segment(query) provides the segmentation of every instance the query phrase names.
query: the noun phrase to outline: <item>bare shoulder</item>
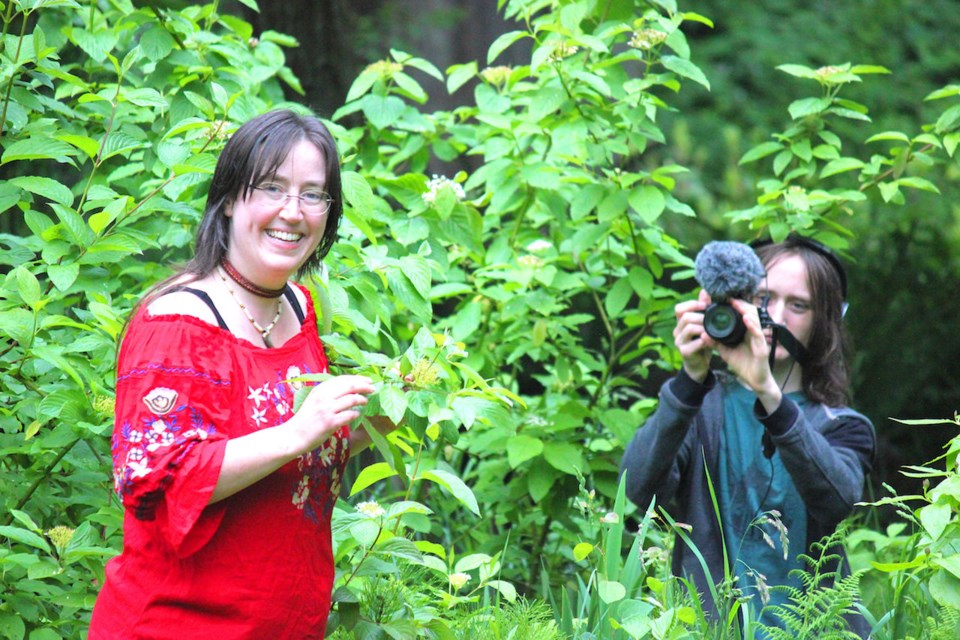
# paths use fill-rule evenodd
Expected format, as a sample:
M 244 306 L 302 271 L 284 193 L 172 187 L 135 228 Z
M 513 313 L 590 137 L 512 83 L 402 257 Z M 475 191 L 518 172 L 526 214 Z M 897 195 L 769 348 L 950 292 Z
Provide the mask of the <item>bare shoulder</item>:
M 217 320 L 212 310 L 200 296 L 193 292 L 178 288 L 179 282 L 174 282 L 163 290 L 157 293 L 147 306 L 147 311 L 150 316 L 171 315 L 184 315 L 198 318 L 210 324 L 217 325 Z M 205 292 L 206 285 L 202 280 L 183 285 L 197 291 Z

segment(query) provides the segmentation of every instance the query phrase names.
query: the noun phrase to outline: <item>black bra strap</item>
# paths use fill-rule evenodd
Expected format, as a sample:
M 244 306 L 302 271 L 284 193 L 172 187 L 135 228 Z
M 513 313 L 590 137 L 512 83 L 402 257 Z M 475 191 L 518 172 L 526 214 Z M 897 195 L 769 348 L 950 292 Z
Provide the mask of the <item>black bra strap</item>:
M 215 317 L 220 328 L 229 330 L 224 320 L 208 294 L 204 291 L 181 285 L 172 287 L 165 293 L 170 293 L 178 291 L 183 291 L 188 292 L 196 296 L 209 307 Z M 297 318 L 300 325 L 302 325 L 305 319 L 305 314 L 296 297 L 292 288 L 287 284 L 284 289 L 284 295 L 292 308 Z
M 166 292 L 184 291 L 195 295 L 211 309 L 221 329 L 229 330 L 224 320 L 211 299 L 205 291 L 184 286 L 176 286 L 171 288 Z
M 284 294 L 293 310 L 298 320 L 300 325 L 302 325 L 305 319 L 304 311 L 302 310 L 292 288 L 287 284 L 284 289 Z

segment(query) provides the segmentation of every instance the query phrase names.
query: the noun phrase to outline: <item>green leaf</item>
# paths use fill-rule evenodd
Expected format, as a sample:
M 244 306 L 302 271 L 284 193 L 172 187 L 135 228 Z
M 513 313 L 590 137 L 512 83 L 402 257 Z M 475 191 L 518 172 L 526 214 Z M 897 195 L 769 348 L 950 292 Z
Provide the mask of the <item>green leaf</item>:
M 861 160 L 849 157 L 843 157 L 832 160 L 825 164 L 821 171 L 820 176 L 823 179 L 846 171 L 862 169 L 865 165 Z
M 583 458 L 581 447 L 569 442 L 547 442 L 544 447 L 544 458 L 551 466 L 560 471 L 571 475 L 575 475 L 588 472 L 588 468 Z
M 50 159 L 62 163 L 70 162 L 70 157 L 76 154 L 74 147 L 60 140 L 44 137 L 33 137 L 16 141 L 5 147 L 0 164 L 5 164 L 13 161 Z
M 643 221 L 648 224 L 654 224 L 664 211 L 666 202 L 663 192 L 654 186 L 644 185 L 632 189 L 629 196 L 629 204 L 640 216 Z
M 140 46 L 147 58 L 154 62 L 158 61 L 166 57 L 173 49 L 175 41 L 171 34 L 160 24 L 154 24 L 151 28 L 147 29 L 140 37 Z
M 796 77 L 803 78 L 816 79 L 816 74 L 815 70 L 805 66 L 793 64 L 785 64 L 775 67 L 779 70 Z
M 623 311 L 634 293 L 633 289 L 628 278 L 623 277 L 618 279 L 615 283 L 609 290 L 605 298 L 605 307 L 610 318 L 618 318 Z
M 381 389 L 378 395 L 380 405 L 386 416 L 395 424 L 399 424 L 403 418 L 406 412 L 408 404 L 407 397 L 402 388 L 395 385 L 384 385 Z
M 898 183 L 902 186 L 921 190 L 939 194 L 940 192 L 937 186 L 930 181 L 923 178 L 909 176 L 898 179 Z
M 929 582 L 929 590 L 934 599 L 942 606 L 960 610 L 960 579 L 956 576 L 946 571 L 940 571 L 933 574 Z
M 935 503 L 919 509 L 918 513 L 920 521 L 926 531 L 934 542 L 938 540 L 947 526 L 950 522 L 952 518 L 952 510 L 950 505 L 945 503 Z
M 80 150 L 91 159 L 95 159 L 99 151 L 99 143 L 95 140 L 87 136 L 68 134 L 57 134 L 55 138 L 67 143 Z
M 594 545 L 585 542 L 581 542 L 576 545 L 573 550 L 573 555 L 575 560 L 579 562 L 591 554 L 594 548 Z
M 363 468 L 352 485 L 349 496 L 352 496 L 373 484 L 381 480 L 398 475 L 396 471 L 389 466 L 386 462 L 378 462 Z
M 47 542 L 39 535 L 31 531 L 17 527 L 9 526 L 0 526 L 0 535 L 9 539 L 41 550 L 50 554 L 50 548 Z
M 447 77 L 446 86 L 448 93 L 452 94 L 477 75 L 478 69 L 476 61 L 452 66 L 447 69 L 448 79 Z
M 783 144 L 776 142 L 766 142 L 754 147 L 742 156 L 738 164 L 742 165 L 750 163 L 783 149 Z
M 38 280 L 34 274 L 26 268 L 22 266 L 18 266 L 15 271 L 17 280 L 18 291 L 21 298 L 26 304 L 32 308 L 36 308 L 42 297 L 42 290 Z
M 611 604 L 619 601 L 626 597 L 626 588 L 620 582 L 614 581 L 609 581 L 603 578 L 599 578 L 597 584 L 598 594 L 603 602 L 607 604 Z
M 366 96 L 362 99 L 362 110 L 370 123 L 378 129 L 382 130 L 388 128 L 396 123 L 405 108 L 405 104 L 401 98 L 394 96 L 382 96 L 370 94 Z
M 10 182 L 20 188 L 65 206 L 70 206 L 73 201 L 73 195 L 70 189 L 61 183 L 50 178 L 35 176 L 21 176 L 21 177 L 10 178 Z
M 664 55 L 660 61 L 665 67 L 681 76 L 689 79 L 700 84 L 709 90 L 710 84 L 706 77 L 699 67 L 688 60 L 672 55 Z
M 492 64 L 503 51 L 510 46 L 521 39 L 530 36 L 526 31 L 512 31 L 503 34 L 496 38 L 489 48 L 487 56 L 487 64 Z
M 456 499 L 473 512 L 477 517 L 481 515 L 477 501 L 473 493 L 467 485 L 459 478 L 452 473 L 437 469 L 423 472 L 418 479 L 430 480 L 442 486 L 450 491 Z
M 789 107 L 788 110 L 792 118 L 796 120 L 808 116 L 818 114 L 823 112 L 831 106 L 832 102 L 831 98 L 806 98 L 794 101 Z
M 512 468 L 516 468 L 525 462 L 540 455 L 543 452 L 544 444 L 542 440 L 538 438 L 520 434 L 509 439 L 506 445 L 509 463 Z
M 59 291 L 64 292 L 70 288 L 76 280 L 79 274 L 79 265 L 75 264 L 63 265 L 55 264 L 48 266 L 47 273 L 54 285 Z
M 508 602 L 513 603 L 517 601 L 517 590 L 513 584 L 502 580 L 491 580 L 485 583 L 487 587 L 495 588 Z

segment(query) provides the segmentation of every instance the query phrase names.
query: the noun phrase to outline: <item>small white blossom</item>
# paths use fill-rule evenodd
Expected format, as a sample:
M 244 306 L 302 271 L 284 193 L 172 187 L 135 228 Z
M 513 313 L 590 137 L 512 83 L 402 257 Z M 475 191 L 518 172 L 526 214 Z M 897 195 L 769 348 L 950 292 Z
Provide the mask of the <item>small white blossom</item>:
M 360 502 L 356 507 L 356 510 L 370 518 L 378 518 L 384 515 L 386 512 L 376 501 Z
M 609 512 L 600 518 L 600 523 L 610 524 L 614 524 L 619 523 L 620 519 L 618 514 L 615 512 Z
M 448 577 L 450 584 L 455 590 L 459 590 L 464 586 L 470 581 L 470 577 L 467 573 L 458 572 L 449 575 Z
M 533 241 L 525 248 L 532 253 L 534 253 L 552 248 L 553 247 L 552 243 L 544 239 L 538 239 Z
M 434 174 L 432 178 L 427 183 L 428 191 L 422 195 L 422 199 L 426 204 L 431 205 L 434 203 L 440 191 L 445 188 L 451 188 L 458 201 L 463 201 L 465 198 L 465 192 L 462 185 L 444 176 Z

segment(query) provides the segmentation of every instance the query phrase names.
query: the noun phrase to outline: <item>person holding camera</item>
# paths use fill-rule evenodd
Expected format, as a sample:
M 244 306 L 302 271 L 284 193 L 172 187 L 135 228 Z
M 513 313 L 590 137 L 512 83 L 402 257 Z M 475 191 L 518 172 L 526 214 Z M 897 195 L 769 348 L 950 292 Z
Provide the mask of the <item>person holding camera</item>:
M 644 510 L 654 503 L 666 507 L 678 521 L 690 526 L 692 548 L 678 538 L 673 551 L 673 574 L 693 580 L 708 609 L 716 610 L 709 587 L 735 575 L 735 588 L 750 601 L 754 619 L 765 625 L 779 625 L 770 606 L 788 604 L 788 594 L 776 585 L 803 588 L 797 569 L 807 569 L 798 554 L 811 554 L 811 545 L 832 533 L 860 499 L 874 455 L 875 435 L 871 421 L 848 406 L 850 393 L 846 361 L 847 339 L 842 320 L 846 305 L 846 275 L 842 263 L 827 247 L 794 233 L 784 241 L 754 247 L 764 272 L 751 300 L 733 298 L 725 302 L 744 332 L 728 341 L 710 325 L 725 325 L 704 315 L 714 301 L 705 284 L 697 299 L 676 304 L 674 339 L 682 359 L 682 369 L 660 389 L 659 406 L 628 444 L 620 469 L 629 499 Z M 864 638 L 869 630 L 862 617 L 848 616 L 849 628 Z M 711 369 L 713 353 L 727 365 L 723 371 Z M 845 566 L 842 549 L 831 549 Z

